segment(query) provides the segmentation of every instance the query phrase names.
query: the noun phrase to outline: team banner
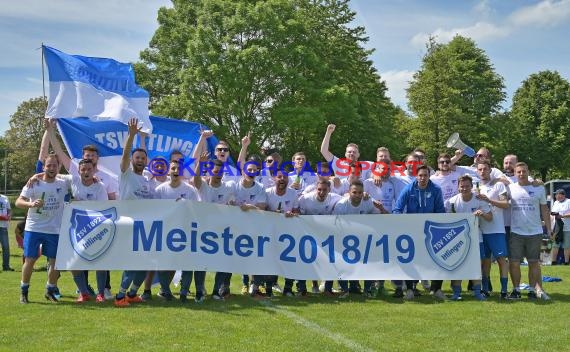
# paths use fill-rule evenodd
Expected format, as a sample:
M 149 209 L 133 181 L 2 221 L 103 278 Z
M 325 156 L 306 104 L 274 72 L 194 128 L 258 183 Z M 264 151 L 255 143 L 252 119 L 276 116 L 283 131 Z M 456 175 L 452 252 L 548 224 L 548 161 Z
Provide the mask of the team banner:
M 82 159 L 82 147 L 88 144 L 95 145 L 99 151 L 99 158 L 98 167 L 118 177 L 120 173 L 119 165 L 124 145 L 128 135 L 128 127 L 123 123 L 116 121 L 94 121 L 84 118 L 66 118 L 58 119 L 58 127 L 69 155 L 74 159 Z M 149 162 L 158 157 L 169 159 L 170 152 L 176 150 L 183 153 L 185 160 L 183 168 L 192 168 L 193 164 L 190 158 L 194 147 L 198 140 L 202 130 L 209 129 L 204 125 L 193 122 L 154 116 L 149 116 L 153 126 L 153 132 L 149 134 L 146 143 L 146 149 L 148 154 Z M 214 156 L 214 148 L 218 141 L 215 136 L 207 139 L 207 146 L 211 156 Z M 140 146 L 139 136 L 135 136 L 134 147 Z M 190 173 L 185 169 L 185 174 Z
M 60 270 L 198 270 L 281 276 L 300 279 L 480 279 L 480 262 L 477 218 L 470 214 L 441 214 L 310 216 L 287 218 L 282 214 L 262 211 L 242 211 L 239 207 L 186 201 L 164 200 L 139 200 L 131 201 L 74 202 L 66 206 L 59 238 L 56 268 Z

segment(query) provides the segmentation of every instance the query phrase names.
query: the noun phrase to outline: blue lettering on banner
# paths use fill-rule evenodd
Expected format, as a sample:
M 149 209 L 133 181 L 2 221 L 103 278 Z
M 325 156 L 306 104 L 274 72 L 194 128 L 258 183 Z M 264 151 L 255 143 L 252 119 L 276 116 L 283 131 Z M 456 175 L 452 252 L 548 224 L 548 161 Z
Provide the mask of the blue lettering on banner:
M 413 238 L 408 234 L 401 234 L 396 236 L 373 234 L 358 236 L 353 234 L 339 235 L 329 235 L 322 241 L 318 240 L 313 234 L 305 234 L 297 238 L 290 234 L 284 233 L 275 237 L 280 247 L 279 260 L 286 262 L 299 262 L 310 264 L 316 261 L 319 253 L 326 253 L 326 258 L 330 264 L 341 261 L 350 264 L 366 264 L 374 262 L 381 262 L 387 264 L 394 260 L 402 264 L 411 263 L 415 256 L 415 244 Z M 235 236 L 227 226 L 221 233 L 210 230 L 200 231 L 198 222 L 190 222 L 191 229 L 189 236 L 183 229 L 175 228 L 169 230 L 164 237 L 164 221 L 156 220 L 149 225 L 138 219 L 133 226 L 133 252 L 141 252 L 162 251 L 200 253 L 212 255 L 222 253 L 227 256 L 236 256 L 244 258 L 254 256 L 260 258 L 264 257 L 266 245 L 271 243 L 271 237 L 267 235 L 256 235 L 242 234 Z M 447 249 L 449 253 L 460 250 L 462 245 Z M 340 243 L 340 248 L 335 247 Z

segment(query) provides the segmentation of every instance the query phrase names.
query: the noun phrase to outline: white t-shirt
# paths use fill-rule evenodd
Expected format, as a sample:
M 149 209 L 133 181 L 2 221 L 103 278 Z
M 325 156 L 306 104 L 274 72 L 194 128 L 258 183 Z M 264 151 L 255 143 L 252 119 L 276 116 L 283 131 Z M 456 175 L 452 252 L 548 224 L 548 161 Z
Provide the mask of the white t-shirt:
M 511 226 L 511 207 L 503 210 L 504 222 L 505 226 Z M 516 175 L 512 175 L 514 176 L 505 176 L 513 183 L 517 183 L 518 179 Z M 529 175 L 528 180 L 533 183 L 533 178 Z M 508 187 L 507 186 L 507 191 L 509 194 L 509 200 L 510 198 L 510 191 Z
M 373 201 L 372 197 L 367 200 L 362 199 L 358 206 L 353 206 L 350 200 L 350 197 L 346 196 L 339 200 L 334 207 L 333 214 L 343 215 L 346 214 L 370 214 L 379 213 L 379 210 L 373 205 Z
M 347 161 L 347 159 L 340 159 L 334 155 L 331 163 L 331 167 L 334 172 L 335 176 L 342 178 L 347 178 L 350 173 L 350 162 Z M 371 168 L 374 162 L 366 161 L 358 161 L 363 169 L 365 168 L 364 164 L 368 164 L 368 168 L 366 170 L 362 170 L 360 177 L 362 179 L 367 179 L 371 177 Z
M 10 202 L 8 197 L 4 195 L 0 195 L 0 215 L 3 216 L 7 216 L 9 212 L 11 209 Z M 10 221 L 0 221 L 0 227 L 7 228 L 8 228 L 9 222 Z
M 382 182 L 381 186 L 376 186 L 372 177 L 362 182 L 364 185 L 364 191 L 368 193 L 372 198 L 377 200 L 381 202 L 384 208 L 390 213 L 391 213 L 396 200 L 395 188 L 392 182 L 388 180 Z
M 255 181 L 262 185 L 262 187 L 266 190 L 274 186 L 274 181 L 270 174 L 269 175 L 269 170 L 266 170 L 266 174 L 265 175 L 261 174 L 258 176 L 256 176 Z
M 266 203 L 266 195 L 262 185 L 254 181 L 252 186 L 248 188 L 244 188 L 242 184 L 242 179 L 238 183 L 233 182 L 234 192 L 236 205 L 248 204 L 252 204 L 254 205 L 260 203 Z
M 27 218 L 25 226 L 25 231 L 31 231 L 50 234 L 59 234 L 63 212 L 65 198 L 70 188 L 69 180 L 58 178 L 53 182 L 49 183 L 41 180 L 30 189 L 25 185 L 20 195 L 33 201 L 43 198 L 45 205 L 41 208 L 32 208 L 28 209 Z
M 226 161 L 224 164 L 222 171 L 223 171 L 223 175 L 222 180 L 226 182 L 232 181 L 237 182 L 239 182 L 241 175 L 237 168 L 231 165 Z
M 458 188 L 458 178 L 463 175 L 457 171 L 453 171 L 446 175 L 433 175 L 429 178 L 433 183 L 439 186 L 442 190 L 442 194 L 444 202 L 459 193 Z
M 206 182 L 203 181 L 199 190 L 200 197 L 203 202 L 206 202 L 225 205 L 235 198 L 234 197 L 235 186 L 234 182 L 226 182 L 222 181 L 218 187 L 213 187 Z
M 158 199 L 184 199 L 194 201 L 199 201 L 199 196 L 197 190 L 192 186 L 183 181 L 176 187 L 171 186 L 169 182 L 162 183 L 162 184 L 155 188 L 155 197 Z
M 96 176 L 99 182 L 103 183 L 108 194 L 115 193 L 117 199 L 119 199 L 119 194 L 118 196 L 119 188 L 118 181 L 117 177 L 110 173 L 98 167 L 97 171 L 94 175 Z M 69 175 L 78 175 L 79 173 L 78 163 L 78 159 L 72 159 L 70 164 Z
M 487 202 L 477 199 L 474 193 L 472 199 L 468 201 L 463 201 L 461 194 L 457 194 L 445 202 L 445 207 L 447 212 L 449 213 L 453 212 L 453 210 L 457 213 L 468 213 L 472 214 L 477 210 L 481 210 L 485 213 L 488 213 L 492 211 L 491 208 Z M 482 235 L 481 224 L 488 221 L 482 218 L 479 221 L 479 242 L 482 242 Z
M 135 174 L 131 168 L 129 167 L 125 172 L 121 174 L 120 178 L 119 189 L 119 199 L 122 200 L 150 199 L 154 198 L 154 189 L 152 181 L 146 176 L 142 175 Z
M 335 187 L 333 182 L 331 180 L 331 190 L 330 192 L 343 196 L 349 191 L 349 183 L 348 178 L 341 178 L 340 181 L 340 185 L 339 187 Z
M 105 185 L 101 182 L 95 182 L 89 186 L 84 185 L 81 180 L 80 176 L 70 175 L 61 175 L 62 178 L 67 180 L 71 185 L 71 192 L 74 200 L 81 201 L 87 201 L 108 200 L 108 195 Z
M 392 176 L 391 178 L 390 176 L 390 181 L 394 186 L 395 192 L 395 196 L 396 200 L 398 199 L 404 188 L 415 180 L 415 177 L 408 176 L 400 177 L 396 176 Z
M 546 200 L 545 191 L 543 186 L 536 186 L 529 185 L 520 187 L 519 183 L 509 185 L 511 200 L 511 232 L 521 235 L 535 235 L 543 233 L 541 218 L 540 206 L 546 204 Z
M 277 195 L 275 186 L 265 190 L 267 200 L 266 202 L 267 206 L 267 210 L 272 211 L 276 211 L 280 207 L 280 212 L 287 212 L 299 208 L 299 205 L 296 190 L 290 188 L 286 188 L 285 194 L 281 196 Z
M 472 177 L 473 181 L 473 184 L 477 183 L 475 182 L 480 182 L 479 176 L 477 172 L 477 168 L 476 167 L 468 166 L 456 166 L 456 172 L 459 172 L 461 176 L 462 175 L 466 174 Z M 490 177 L 491 181 L 492 180 L 499 178 L 504 178 L 506 177 L 504 173 L 496 168 L 491 168 Z
M 494 206 L 490 205 L 493 215 L 492 221 L 488 221 L 480 220 L 480 228 L 484 234 L 499 233 L 505 233 L 504 224 L 504 209 Z M 480 184 L 480 193 L 486 195 L 489 199 L 496 200 L 501 200 L 501 198 L 508 199 L 508 194 L 507 187 L 501 182 L 497 182 L 492 185 L 490 183 L 484 184 Z
M 566 198 L 565 197 L 564 201 L 560 202 L 556 200 L 552 206 L 551 211 L 552 212 L 557 212 L 561 215 L 566 215 L 570 213 L 570 199 Z M 570 231 L 570 218 L 561 218 L 564 223 L 564 231 L 566 232 Z
M 299 203 L 300 213 L 304 215 L 331 215 L 335 205 L 342 197 L 337 194 L 329 192 L 326 197 L 324 201 L 317 200 L 317 191 L 312 192 L 304 195 L 299 198 Z

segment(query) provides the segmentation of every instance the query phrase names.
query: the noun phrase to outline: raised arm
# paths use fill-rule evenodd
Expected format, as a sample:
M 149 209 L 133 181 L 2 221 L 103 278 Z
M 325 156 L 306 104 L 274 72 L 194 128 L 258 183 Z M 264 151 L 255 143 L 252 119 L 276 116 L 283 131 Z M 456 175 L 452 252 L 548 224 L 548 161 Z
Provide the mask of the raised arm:
M 126 172 L 128 170 L 130 162 L 130 155 L 132 150 L 133 142 L 135 137 L 142 127 L 138 127 L 138 119 L 132 117 L 128 122 L 128 136 L 124 146 L 120 164 L 120 168 L 122 173 Z
M 198 141 L 194 148 L 191 156 L 192 160 L 197 160 L 201 157 L 200 156 L 204 151 L 204 147 L 208 138 L 214 135 L 213 131 L 211 130 L 202 130 Z
M 49 143 L 50 145 L 48 128 L 49 126 L 49 119 L 44 119 L 43 124 L 45 130 L 42 137 L 39 154 L 38 156 L 38 160 L 43 162 L 43 161 L 47 156 L 49 152 Z
M 202 162 L 204 162 L 208 161 L 209 154 L 210 153 L 206 152 L 201 154 L 199 160 L 196 160 L 195 165 L 195 170 L 193 178 L 193 184 L 196 189 L 200 190 L 203 181 L 202 179 L 201 172 L 201 168 Z
M 250 137 L 251 132 L 248 132 L 248 134 L 242 138 L 241 143 L 241 148 L 238 157 L 238 165 L 240 166 L 240 170 L 242 174 L 246 172 L 245 171 L 244 169 L 246 160 L 248 145 L 249 146 L 251 142 Z M 261 169 L 261 164 L 260 167 Z
M 321 153 L 326 160 L 328 162 L 332 161 L 334 157 L 334 155 L 330 152 L 329 148 L 330 140 L 331 136 L 334 131 L 336 127 L 334 124 L 328 124 L 327 129 L 321 145 Z
M 55 134 L 56 119 L 49 119 L 46 130 L 49 139 L 49 143 L 51 143 L 52 147 L 60 162 L 64 167 L 68 172 L 70 169 L 71 160 L 69 156 L 64 152 L 60 143 Z M 42 138 L 42 148 L 43 146 L 43 140 Z
M 462 150 L 457 149 L 454 154 L 454 155 L 450 160 L 450 167 L 455 165 L 461 159 L 464 154 Z

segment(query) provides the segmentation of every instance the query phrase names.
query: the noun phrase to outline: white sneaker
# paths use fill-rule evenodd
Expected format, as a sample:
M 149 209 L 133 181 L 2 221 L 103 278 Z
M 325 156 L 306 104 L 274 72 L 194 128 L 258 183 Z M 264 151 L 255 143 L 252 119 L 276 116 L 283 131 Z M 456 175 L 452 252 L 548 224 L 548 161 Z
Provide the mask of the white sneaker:
M 321 282 L 318 288 L 319 292 L 324 292 L 325 290 L 325 282 Z
M 277 283 L 275 283 L 272 288 L 274 292 L 275 291 L 279 293 L 282 293 L 282 289 L 280 285 Z
M 446 300 L 447 298 L 447 296 L 440 290 L 438 290 L 433 293 L 433 297 L 439 300 Z
M 404 297 L 405 300 L 413 300 L 415 297 L 414 293 L 412 289 L 408 289 L 406 292 L 406 293 Z
M 104 296 L 105 300 L 114 300 L 115 298 L 115 297 L 110 290 L 111 289 L 105 288 L 104 291 Z
M 545 300 L 543 301 L 548 301 L 552 299 L 547 295 L 547 293 L 543 291 L 538 291 L 536 294 L 538 299 Z

